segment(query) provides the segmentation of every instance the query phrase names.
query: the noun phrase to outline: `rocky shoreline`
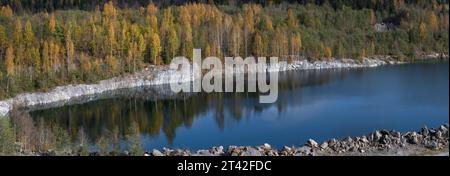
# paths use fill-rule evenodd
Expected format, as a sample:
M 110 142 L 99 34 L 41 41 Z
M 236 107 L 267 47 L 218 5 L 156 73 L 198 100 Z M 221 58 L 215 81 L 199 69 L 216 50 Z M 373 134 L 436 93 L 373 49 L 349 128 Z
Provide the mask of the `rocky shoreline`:
M 363 156 L 382 155 L 448 155 L 449 143 L 449 125 L 446 124 L 434 129 L 425 127 L 417 132 L 409 132 L 403 133 L 395 131 L 379 130 L 371 133 L 366 136 L 356 137 L 349 137 L 339 140 L 335 139 L 331 139 L 320 144 L 312 139 L 308 140 L 304 145 L 299 147 L 291 146 L 286 146 L 281 149 L 272 148 L 269 144 L 254 147 L 248 146 L 230 146 L 225 150 L 223 146 L 216 147 L 206 150 L 200 150 L 192 152 L 188 150 L 174 149 L 169 149 L 165 148 L 161 151 L 155 150 L 147 153 L 148 156 L 326 156 L 330 155 L 334 156 L 339 155 Z
M 6 100 L 0 101 L 0 117 L 6 116 L 14 107 L 23 108 L 29 108 L 42 106 L 47 108 L 54 107 L 63 106 L 70 103 L 75 99 L 95 100 L 96 95 L 116 90 L 146 86 L 157 86 L 171 83 L 170 79 L 172 75 L 178 76 L 179 80 L 187 82 L 193 80 L 193 75 L 177 74 L 174 70 L 170 70 L 167 66 L 152 66 L 139 72 L 130 75 L 117 77 L 101 81 L 96 84 L 83 84 L 60 86 L 46 92 L 23 93 Z M 318 61 L 310 62 L 306 60 L 296 60 L 289 63 L 285 62 L 269 66 L 262 71 L 271 72 L 276 71 L 278 72 L 290 70 L 324 69 L 339 68 L 350 68 L 375 67 L 390 64 L 401 64 L 406 63 L 397 60 L 391 56 L 374 56 L 376 57 L 364 58 L 362 62 L 352 59 L 333 59 L 325 61 Z M 448 58 L 448 55 L 433 54 L 424 56 L 423 58 L 431 59 Z M 257 72 L 262 70 L 248 70 L 242 71 L 236 70 L 235 72 Z M 166 94 L 163 92 L 157 92 L 154 94 Z
M 126 151 L 120 154 L 112 152 L 105 155 L 112 156 L 203 156 L 412 156 L 417 155 L 424 156 L 449 156 L 449 125 L 445 124 L 435 128 L 429 128 L 425 127 L 416 132 L 405 132 L 403 133 L 391 130 L 377 130 L 365 136 L 355 137 L 347 137 L 343 139 L 331 139 L 322 143 L 319 143 L 310 138 L 304 145 L 298 147 L 294 146 L 285 146 L 281 149 L 277 149 L 266 143 L 260 146 L 230 146 L 226 149 L 222 146 L 212 147 L 208 149 L 193 151 L 185 149 L 175 149 L 163 148 L 161 151 L 156 149 L 140 154 L 131 153 Z M 52 151 L 39 153 L 34 155 L 43 156 L 48 156 L 61 155 Z M 61 154 L 76 156 L 81 153 L 73 152 Z M 100 156 L 101 154 L 94 152 L 88 154 L 91 156 Z

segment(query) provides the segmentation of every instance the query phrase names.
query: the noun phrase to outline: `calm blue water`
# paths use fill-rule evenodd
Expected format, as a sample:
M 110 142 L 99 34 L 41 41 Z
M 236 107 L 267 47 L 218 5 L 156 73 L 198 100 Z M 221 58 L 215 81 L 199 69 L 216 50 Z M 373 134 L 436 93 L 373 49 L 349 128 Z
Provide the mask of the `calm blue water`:
M 34 120 L 42 120 L 47 124 L 57 124 L 66 129 L 74 136 L 81 127 L 85 129 L 92 143 L 107 131 L 118 131 L 124 143 L 131 123 L 137 122 L 145 149 L 169 147 L 196 149 L 222 145 L 259 145 L 266 143 L 279 147 L 286 145 L 302 145 L 310 138 L 320 141 L 335 138 L 364 135 L 375 130 L 384 129 L 402 131 L 417 130 L 423 126 L 436 127 L 449 121 L 449 67 L 447 62 L 443 64 L 412 64 L 374 68 L 312 71 L 293 71 L 280 73 L 279 98 L 275 104 L 258 104 L 258 95 L 245 93 L 239 94 L 201 94 L 182 100 L 151 101 L 140 98 L 125 97 L 102 100 L 82 104 L 31 112 Z

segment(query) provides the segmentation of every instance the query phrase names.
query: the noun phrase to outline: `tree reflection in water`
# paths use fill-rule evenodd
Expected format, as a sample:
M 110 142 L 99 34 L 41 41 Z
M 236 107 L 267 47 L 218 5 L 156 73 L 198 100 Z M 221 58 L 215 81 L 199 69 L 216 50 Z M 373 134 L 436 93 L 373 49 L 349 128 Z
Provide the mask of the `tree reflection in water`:
M 120 96 L 103 99 L 80 104 L 71 105 L 55 108 L 33 111 L 29 113 L 35 121 L 39 120 L 48 125 L 58 125 L 67 130 L 73 141 L 76 141 L 80 129 L 84 129 L 89 141 L 94 142 L 99 140 L 106 132 L 105 131 L 117 133 L 120 139 L 125 139 L 126 136 L 130 136 L 130 127 L 133 123 L 137 124 L 138 133 L 153 137 L 164 135 L 170 145 L 176 136 L 176 129 L 181 126 L 191 128 L 195 119 L 201 117 L 210 112 L 212 114 L 218 128 L 222 130 L 225 128 L 226 117 L 230 120 L 238 122 L 245 117 L 246 114 L 257 114 L 270 107 L 276 107 L 279 112 L 283 112 L 286 108 L 294 106 L 300 106 L 302 97 L 297 96 L 300 94 L 291 93 L 294 91 L 301 91 L 302 87 L 309 86 L 315 86 L 329 83 L 337 80 L 342 79 L 346 76 L 347 70 L 343 70 L 301 71 L 295 71 L 281 72 L 279 75 L 279 97 L 277 102 L 272 104 L 259 104 L 259 93 L 199 93 L 195 95 L 189 95 L 179 94 L 176 98 L 162 99 L 152 96 L 148 96 L 149 92 L 144 89 L 128 94 L 132 96 Z

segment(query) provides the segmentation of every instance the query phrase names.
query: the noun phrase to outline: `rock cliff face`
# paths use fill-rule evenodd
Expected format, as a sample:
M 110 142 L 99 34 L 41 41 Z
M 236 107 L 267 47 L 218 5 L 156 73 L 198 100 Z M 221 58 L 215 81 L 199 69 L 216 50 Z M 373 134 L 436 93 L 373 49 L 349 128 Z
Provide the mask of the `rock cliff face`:
M 37 92 L 20 94 L 13 98 L 0 101 L 0 117 L 6 116 L 13 107 L 49 107 L 62 106 L 69 103 L 74 100 L 81 99 L 85 102 L 96 99 L 97 95 L 107 93 L 116 90 L 146 86 L 154 86 L 168 84 L 174 81 L 188 82 L 193 80 L 192 74 L 180 73 L 170 69 L 168 66 L 153 66 L 128 76 L 123 76 L 101 81 L 96 84 L 83 84 L 60 86 L 53 89 L 47 92 Z M 337 60 L 333 59 L 329 61 L 320 61 L 310 62 L 306 60 L 302 60 L 294 61 L 290 63 L 284 62 L 267 66 L 266 68 L 253 70 L 241 69 L 236 69 L 233 73 L 246 72 L 255 72 L 262 71 L 275 72 L 291 70 L 314 69 L 344 68 L 373 67 L 389 64 L 400 64 L 391 57 L 378 57 L 376 58 L 366 58 L 361 62 L 350 59 L 343 59 Z M 166 91 L 169 89 L 153 89 L 155 95 L 161 95 L 172 96 Z M 171 76 L 175 76 L 176 79 L 171 79 Z

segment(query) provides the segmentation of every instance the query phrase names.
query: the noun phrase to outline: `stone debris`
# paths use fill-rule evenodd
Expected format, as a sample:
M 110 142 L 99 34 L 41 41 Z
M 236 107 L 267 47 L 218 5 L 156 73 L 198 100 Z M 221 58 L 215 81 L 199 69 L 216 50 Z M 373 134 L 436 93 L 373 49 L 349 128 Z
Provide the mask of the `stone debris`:
M 331 139 L 320 144 L 311 139 L 307 141 L 305 145 L 299 147 L 293 146 L 285 146 L 281 149 L 277 149 L 266 143 L 257 147 L 249 146 L 230 146 L 225 150 L 223 146 L 213 147 L 209 149 L 203 149 L 192 152 L 186 149 L 174 149 L 164 148 L 160 151 L 155 149 L 151 152 L 145 152 L 143 156 L 317 156 L 340 155 L 407 155 L 426 154 L 435 151 L 438 155 L 442 155 L 443 151 L 447 150 L 448 156 L 449 132 L 449 125 L 445 124 L 435 129 L 430 129 L 426 127 L 422 128 L 419 132 L 410 132 L 402 133 L 394 131 L 382 130 L 377 130 L 367 136 L 375 136 L 367 138 L 366 136 L 356 137 L 347 137 L 341 140 Z M 54 150 L 37 154 L 41 156 L 55 156 Z M 121 153 L 120 156 L 130 155 L 130 153 Z M 93 156 L 99 156 L 96 152 L 89 154 Z
M 341 140 L 331 139 L 320 144 L 314 143 L 312 139 L 307 141 L 303 146 L 285 146 L 281 149 L 277 149 L 266 143 L 259 146 L 230 146 L 226 149 L 222 146 L 214 147 L 193 151 L 186 149 L 177 149 L 163 148 L 161 151 L 156 149 L 144 152 L 141 156 L 319 156 L 352 155 L 430 155 L 443 155 L 448 156 L 449 140 L 449 125 L 445 124 L 435 129 L 431 129 L 426 127 L 422 128 L 419 132 L 407 132 L 403 133 L 394 131 L 380 130 L 371 133 L 367 136 L 375 136 L 382 135 L 378 138 L 368 138 L 365 136 L 357 137 L 347 137 Z M 79 156 L 81 153 L 74 151 L 56 152 L 52 150 L 42 152 L 29 154 L 30 155 L 45 156 L 68 155 Z M 113 156 L 124 156 L 137 155 L 126 151 L 119 153 L 112 153 L 106 154 Z M 91 152 L 89 156 L 100 156 L 101 154 L 97 152 Z

